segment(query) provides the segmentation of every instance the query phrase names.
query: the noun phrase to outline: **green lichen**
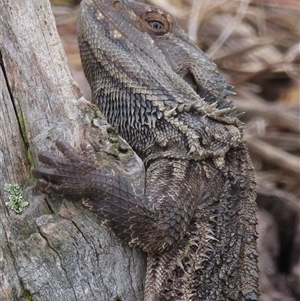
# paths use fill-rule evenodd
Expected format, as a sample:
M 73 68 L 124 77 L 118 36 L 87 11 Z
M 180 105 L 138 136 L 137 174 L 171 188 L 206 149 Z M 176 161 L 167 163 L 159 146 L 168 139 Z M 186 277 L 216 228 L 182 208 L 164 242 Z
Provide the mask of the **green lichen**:
M 30 170 L 32 170 L 35 166 L 33 156 L 29 148 L 28 147 L 27 154 L 27 158 L 30 165 Z M 28 180 L 28 184 L 29 183 L 33 184 L 36 180 L 33 176 L 30 176 Z
M 23 198 L 22 194 L 22 190 L 20 186 L 16 184 L 5 184 L 4 189 L 8 194 L 8 197 L 9 201 L 5 203 L 10 209 L 19 214 L 23 212 L 23 208 L 27 206 L 28 206 L 29 203 L 24 201 Z
M 20 127 L 21 127 L 22 135 L 23 138 L 26 145 L 28 145 L 29 140 L 27 126 L 26 128 L 26 123 L 23 115 L 21 113 L 19 116 L 18 114 L 18 119 Z
M 23 297 L 22 295 L 23 299 L 25 299 L 27 301 L 33 301 L 33 298 L 29 291 L 24 289 L 23 293 Z
M 18 114 L 18 119 L 22 134 L 22 137 L 24 141 L 25 145 L 27 149 L 27 158 L 30 165 L 30 169 L 34 168 L 35 166 L 32 153 L 31 152 L 29 147 L 29 143 L 30 139 L 29 138 L 29 134 L 27 129 L 25 120 L 23 115 L 21 113 L 19 116 Z M 34 180 L 32 177 L 31 182 L 35 181 Z
M 33 156 L 30 150 L 28 148 L 27 154 L 27 158 L 32 169 L 33 168 L 35 167 L 35 166 L 33 158 Z

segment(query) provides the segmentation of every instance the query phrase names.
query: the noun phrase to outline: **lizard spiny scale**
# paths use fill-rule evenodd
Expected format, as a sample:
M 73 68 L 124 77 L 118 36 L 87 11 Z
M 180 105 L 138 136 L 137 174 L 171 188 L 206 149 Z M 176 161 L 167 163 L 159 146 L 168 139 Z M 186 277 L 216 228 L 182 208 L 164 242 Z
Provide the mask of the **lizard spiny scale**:
M 232 88 L 224 82 L 215 65 L 187 36 L 172 16 L 161 9 L 149 5 L 126 0 L 84 0 L 81 4 L 78 26 L 78 38 L 83 68 L 92 90 L 92 100 L 106 116 L 108 121 L 131 146 L 144 161 L 146 170 L 145 191 L 139 191 L 127 179 L 97 165 L 90 155 L 79 155 L 63 141 L 57 141 L 57 146 L 65 158 L 58 158 L 48 153 L 40 154 L 40 161 L 48 166 L 35 168 L 32 173 L 38 179 L 36 187 L 82 202 L 96 212 L 115 234 L 132 245 L 140 248 L 147 253 L 147 270 L 144 301 L 233 301 L 257 300 L 258 292 L 256 237 L 255 226 L 256 199 L 253 168 L 246 146 L 242 139 L 242 125 L 236 115 L 235 107 L 226 97 Z

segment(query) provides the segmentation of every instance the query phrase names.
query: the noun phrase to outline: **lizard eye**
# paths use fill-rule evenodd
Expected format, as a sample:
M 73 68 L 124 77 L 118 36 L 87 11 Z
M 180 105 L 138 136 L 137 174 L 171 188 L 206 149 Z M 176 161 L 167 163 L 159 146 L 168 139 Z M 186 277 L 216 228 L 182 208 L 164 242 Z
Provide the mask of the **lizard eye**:
M 159 30 L 163 28 L 163 24 L 161 22 L 157 21 L 151 21 L 147 23 L 151 26 L 151 28 L 155 30 Z
M 170 25 L 167 19 L 164 15 L 157 12 L 152 11 L 147 13 L 144 18 L 144 25 L 147 32 L 151 35 L 158 35 L 158 36 L 166 34 L 169 30 L 170 29 Z

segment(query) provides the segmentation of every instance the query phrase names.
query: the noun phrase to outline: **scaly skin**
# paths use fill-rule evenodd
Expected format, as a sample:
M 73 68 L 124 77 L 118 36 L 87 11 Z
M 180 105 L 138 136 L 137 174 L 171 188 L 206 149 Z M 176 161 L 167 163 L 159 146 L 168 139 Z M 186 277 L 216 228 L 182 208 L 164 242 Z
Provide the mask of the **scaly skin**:
M 257 258 L 255 225 L 256 221 L 255 187 L 252 164 L 246 147 L 242 140 L 241 123 L 238 119 L 233 104 L 224 98 L 231 93 L 212 62 L 185 34 L 172 16 L 160 9 L 143 4 L 127 1 L 87 0 L 82 2 L 78 26 L 78 36 L 83 67 L 92 90 L 92 101 L 98 105 L 109 121 L 127 141 L 144 161 L 146 169 L 145 192 L 139 191 L 126 179 L 100 167 L 92 157 L 90 145 L 82 145 L 83 155 L 78 155 L 66 142 L 58 141 L 56 146 L 64 153 L 64 158 L 58 158 L 48 153 L 40 154 L 39 159 L 48 167 L 38 167 L 33 172 L 40 190 L 59 194 L 71 199 L 81 201 L 95 211 L 119 237 L 148 253 L 144 301 L 257 300 L 258 292 Z

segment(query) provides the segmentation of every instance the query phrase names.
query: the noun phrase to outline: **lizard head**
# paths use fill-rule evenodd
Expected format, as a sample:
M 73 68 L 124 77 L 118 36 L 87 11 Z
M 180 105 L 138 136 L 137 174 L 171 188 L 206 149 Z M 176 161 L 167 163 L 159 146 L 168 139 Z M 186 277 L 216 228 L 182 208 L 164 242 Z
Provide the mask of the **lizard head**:
M 81 4 L 81 10 L 78 21 L 78 40 L 84 72 L 91 87 L 92 93 L 92 101 L 98 105 L 109 121 L 139 154 L 152 147 L 152 151 L 173 149 L 175 153 L 182 146 L 181 153 L 196 154 L 195 157 L 203 157 L 215 153 L 213 143 L 206 143 L 211 140 L 220 146 L 220 137 L 224 138 L 227 143 L 219 147 L 220 153 L 224 153 L 231 145 L 235 145 L 240 139 L 239 122 L 235 115 L 234 107 L 223 96 L 224 85 L 214 63 L 191 41 L 171 15 L 160 9 L 148 5 L 126 0 L 84 0 Z M 200 146 L 199 136 L 203 140 Z M 180 147 L 178 141 L 183 141 Z
M 178 74 L 203 98 L 209 102 L 213 102 L 219 98 L 224 98 L 228 95 L 235 94 L 230 90 L 234 87 L 226 84 L 221 76 L 215 63 L 191 40 L 172 15 L 162 9 L 152 6 L 136 2 L 128 2 L 127 9 L 129 21 L 140 31 L 148 35 L 152 38 L 155 45 L 161 50 L 174 72 Z
M 158 36 L 162 36 L 168 32 L 168 27 L 171 23 L 170 14 L 166 20 L 161 10 L 160 18 L 152 11 L 150 6 L 126 0 L 86 0 L 81 2 L 81 11 L 79 15 L 77 31 L 84 72 L 91 86 L 92 93 L 101 90 L 108 89 L 108 93 L 114 91 L 119 95 L 114 95 L 114 99 L 119 98 L 121 93 L 132 95 L 131 91 L 143 96 L 162 112 L 166 109 L 170 109 L 179 103 L 191 102 L 206 106 L 205 101 L 196 92 L 191 85 L 186 82 L 180 74 L 174 71 L 167 57 L 150 33 L 153 29 Z M 162 23 L 167 27 L 159 28 Z M 153 19 L 158 17 L 160 21 L 156 21 Z M 139 16 L 145 15 L 144 20 Z M 149 10 L 149 14 L 143 12 Z M 111 87 L 116 84 L 116 87 Z

